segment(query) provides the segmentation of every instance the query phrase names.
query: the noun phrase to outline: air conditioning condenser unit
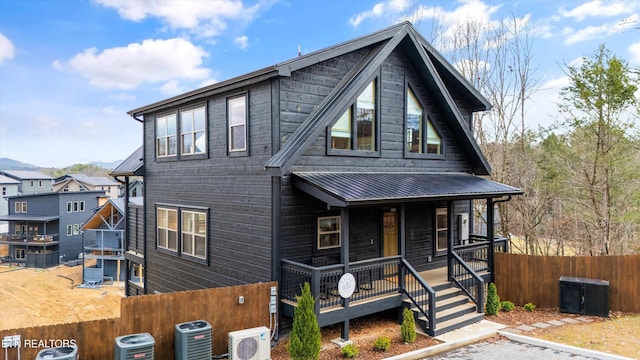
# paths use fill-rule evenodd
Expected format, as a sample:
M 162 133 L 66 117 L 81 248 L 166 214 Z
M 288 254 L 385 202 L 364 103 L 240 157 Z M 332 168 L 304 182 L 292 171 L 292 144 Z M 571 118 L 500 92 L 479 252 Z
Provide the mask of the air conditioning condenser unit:
M 155 340 L 149 333 L 139 333 L 137 334 L 133 334 L 116 337 L 115 345 L 114 358 L 116 360 L 126 360 L 130 359 L 143 360 L 154 360 Z
M 210 360 L 212 357 L 212 328 L 209 323 L 203 320 L 188 322 L 175 325 L 175 360 Z
M 77 360 L 77 346 L 73 345 L 74 346 L 67 346 L 45 349 L 41 350 L 37 353 L 36 360 L 52 359 L 59 360 Z
M 264 326 L 231 332 L 228 335 L 228 344 L 229 360 L 269 360 L 271 356 L 270 351 L 270 332 L 269 328 Z

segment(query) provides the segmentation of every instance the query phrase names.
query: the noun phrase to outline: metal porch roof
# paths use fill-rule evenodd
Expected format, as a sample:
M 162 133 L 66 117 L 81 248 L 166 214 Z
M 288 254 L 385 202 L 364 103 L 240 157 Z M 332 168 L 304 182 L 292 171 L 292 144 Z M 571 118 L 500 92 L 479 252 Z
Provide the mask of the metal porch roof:
M 522 190 L 477 176 L 464 173 L 367 173 L 341 172 L 294 172 L 292 180 L 294 186 L 321 200 L 331 206 L 340 207 L 346 207 L 354 205 L 364 205 L 432 200 L 457 200 L 481 198 L 489 198 L 522 194 Z
M 48 222 L 60 219 L 58 215 L 53 216 L 49 215 L 40 215 L 18 214 L 13 214 L 9 215 L 0 215 L 0 221 L 27 221 Z

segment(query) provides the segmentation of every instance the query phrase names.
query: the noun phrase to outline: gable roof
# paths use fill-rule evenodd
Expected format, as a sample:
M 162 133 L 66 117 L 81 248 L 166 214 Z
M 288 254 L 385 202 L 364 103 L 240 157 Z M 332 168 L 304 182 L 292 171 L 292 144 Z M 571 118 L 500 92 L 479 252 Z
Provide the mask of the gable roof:
M 21 182 L 13 178 L 0 174 L 0 184 L 20 184 Z
M 74 179 L 78 182 L 92 186 L 116 186 L 120 184 L 112 180 L 105 177 L 100 177 L 88 176 L 84 174 L 67 174 L 62 176 L 55 179 L 56 183 L 70 179 Z
M 434 95 L 434 101 L 443 116 L 452 121 L 447 121 L 450 131 L 470 164 L 474 173 L 480 175 L 488 175 L 491 171 L 489 164 L 480 149 L 448 89 L 453 88 L 470 102 L 472 111 L 488 110 L 492 105 L 440 54 L 421 36 L 409 22 L 403 22 L 382 30 L 289 60 L 234 78 L 129 111 L 128 114 L 138 120 L 138 116 L 162 110 L 236 89 L 261 81 L 280 76 L 290 76 L 292 72 L 312 65 L 359 49 L 370 48 L 371 50 L 342 80 L 281 147 L 279 151 L 265 164 L 265 169 L 269 175 L 278 176 L 286 174 L 297 159 L 337 116 L 339 111 L 347 106 L 347 101 L 357 95 L 357 91 L 364 86 L 375 69 L 381 65 L 389 54 L 399 46 L 404 50 L 421 80 Z
M 96 229 L 100 227 L 104 223 L 102 218 L 108 218 L 112 211 L 117 211 L 120 215 L 122 220 L 125 213 L 124 208 L 124 199 L 120 198 L 115 199 L 110 199 L 98 209 L 95 212 L 82 226 L 82 230 L 92 229 Z

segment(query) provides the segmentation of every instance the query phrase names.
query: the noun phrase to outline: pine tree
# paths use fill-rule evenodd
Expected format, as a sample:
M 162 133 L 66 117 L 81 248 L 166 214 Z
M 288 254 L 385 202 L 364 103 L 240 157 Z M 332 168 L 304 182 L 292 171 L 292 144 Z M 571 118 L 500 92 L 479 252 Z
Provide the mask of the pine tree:
M 485 308 L 485 313 L 491 316 L 496 315 L 500 307 L 500 299 L 498 295 L 496 286 L 493 282 L 489 284 L 486 303 Z
M 301 295 L 296 297 L 298 304 L 294 311 L 293 325 L 288 350 L 291 359 L 296 360 L 319 360 L 321 344 L 321 337 L 320 330 L 314 310 L 314 300 L 311 292 L 309 283 L 305 283 L 302 287 L 302 291 Z
M 404 308 L 403 313 L 403 319 L 401 327 L 401 340 L 406 343 L 413 343 L 415 340 L 417 335 L 416 333 L 414 313 L 413 311 L 407 308 Z

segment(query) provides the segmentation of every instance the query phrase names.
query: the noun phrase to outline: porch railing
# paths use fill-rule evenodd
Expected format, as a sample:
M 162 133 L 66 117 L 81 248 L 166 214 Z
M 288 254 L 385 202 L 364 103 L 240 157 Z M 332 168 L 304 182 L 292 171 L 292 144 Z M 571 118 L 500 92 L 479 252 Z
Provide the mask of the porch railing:
M 338 283 L 345 270 L 344 264 L 335 264 L 318 267 L 283 258 L 281 270 L 281 299 L 293 302 L 297 302 L 296 296 L 301 294 L 301 285 L 308 281 L 310 285 L 312 294 L 316 300 L 316 313 L 318 314 L 325 309 L 344 306 L 345 302 L 338 292 Z M 400 273 L 401 261 L 400 256 L 371 259 L 349 263 L 349 271 L 356 279 L 355 291 L 349 299 L 350 303 L 377 297 L 383 295 L 401 292 Z
M 435 322 L 435 291 L 421 278 L 417 272 L 405 259 L 401 259 L 402 266 L 401 277 L 403 284 L 403 291 L 420 313 L 426 317 L 428 325 L 427 332 L 430 336 L 434 336 Z
M 480 313 L 484 311 L 484 281 L 481 276 L 479 276 L 477 272 L 473 270 L 463 258 L 454 251 L 452 254 L 452 260 L 453 280 L 467 295 L 476 304 L 477 310 Z

